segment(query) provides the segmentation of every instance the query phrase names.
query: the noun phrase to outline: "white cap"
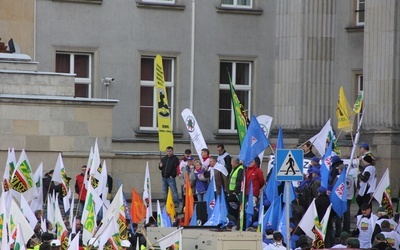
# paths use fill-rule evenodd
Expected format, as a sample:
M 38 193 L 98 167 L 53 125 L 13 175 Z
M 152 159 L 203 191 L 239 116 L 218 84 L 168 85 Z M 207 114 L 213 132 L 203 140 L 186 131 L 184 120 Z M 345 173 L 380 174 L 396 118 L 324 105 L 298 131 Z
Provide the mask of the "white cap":
M 122 240 L 121 243 L 121 247 L 130 247 L 131 245 L 130 241 L 126 240 Z
M 60 240 L 56 239 L 54 240 L 52 240 L 50 244 L 50 246 L 61 246 L 61 244 Z

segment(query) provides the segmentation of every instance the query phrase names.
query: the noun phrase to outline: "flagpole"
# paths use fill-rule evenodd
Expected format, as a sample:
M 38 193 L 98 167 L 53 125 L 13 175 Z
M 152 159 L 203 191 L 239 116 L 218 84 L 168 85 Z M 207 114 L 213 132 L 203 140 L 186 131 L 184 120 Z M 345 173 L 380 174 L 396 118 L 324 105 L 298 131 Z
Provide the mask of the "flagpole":
M 290 207 L 290 193 L 289 191 L 291 187 L 289 181 L 285 181 L 285 187 L 287 192 L 286 193 L 286 200 L 285 204 L 286 208 L 286 238 L 287 240 L 286 245 L 286 249 L 289 250 L 290 250 L 290 232 L 289 228 L 290 222 L 290 215 L 289 211 Z
M 244 212 L 245 194 L 246 176 L 246 167 L 244 166 L 242 171 L 243 179 L 242 184 L 243 182 L 242 189 L 242 193 L 240 209 L 239 222 L 239 230 L 242 231 L 243 231 L 244 216 Z

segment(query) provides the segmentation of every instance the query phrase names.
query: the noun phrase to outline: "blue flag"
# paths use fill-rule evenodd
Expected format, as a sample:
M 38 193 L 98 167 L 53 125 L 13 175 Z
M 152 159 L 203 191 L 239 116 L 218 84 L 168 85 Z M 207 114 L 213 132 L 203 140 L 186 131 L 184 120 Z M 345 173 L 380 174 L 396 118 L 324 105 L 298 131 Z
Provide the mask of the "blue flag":
M 194 207 L 193 214 L 190 221 L 190 226 L 198 226 L 197 223 L 197 203 Z
M 166 209 L 165 205 L 162 210 L 161 217 L 161 218 L 163 222 L 163 226 L 166 227 L 172 227 L 172 224 L 171 219 L 166 210 Z
M 212 215 L 216 201 L 215 200 L 214 184 L 213 177 L 210 181 L 210 184 L 209 184 L 205 195 L 204 198 L 205 201 L 207 206 L 208 219 L 210 219 Z
M 287 243 L 288 242 L 286 238 L 287 227 L 286 222 L 286 210 L 287 206 L 285 205 L 281 211 L 281 215 L 278 217 L 280 218 L 279 222 L 278 231 L 280 231 L 282 234 L 284 238 L 283 242 Z M 291 209 L 291 204 L 289 207 L 289 212 Z
M 293 184 L 292 182 L 289 182 L 289 196 L 290 204 L 294 201 L 296 197 L 294 189 Z M 286 203 L 286 199 L 287 191 L 288 191 L 287 189 L 286 191 L 287 187 L 285 184 L 283 196 L 284 198 L 283 197 L 283 202 Z
M 248 127 L 248 130 L 241 146 L 239 157 L 239 159 L 244 161 L 244 165 L 247 167 L 251 162 L 256 157 L 269 145 L 269 141 L 266 137 L 255 116 L 252 116 L 251 121 Z
M 346 177 L 346 168 L 344 168 L 338 178 L 333 188 L 330 196 L 330 200 L 332 204 L 333 209 L 339 217 L 343 217 L 342 216 L 347 210 L 347 198 Z
M 227 204 L 224 190 L 222 186 L 221 185 L 220 200 L 220 205 L 218 209 L 220 210 L 220 214 L 219 223 L 222 223 L 223 225 L 227 224 L 228 220 L 227 218 L 228 214 Z
M 275 199 L 265 214 L 263 224 L 264 228 L 268 227 L 266 226 L 270 226 L 275 230 L 279 229 L 278 228 L 278 224 L 279 216 L 281 212 L 282 206 L 282 202 L 281 200 L 282 196 L 280 195 Z
M 248 199 L 247 203 L 246 212 L 246 224 L 245 228 L 249 228 L 247 227 L 251 226 L 252 220 L 252 218 L 254 214 L 254 210 L 253 195 L 253 185 L 251 180 L 250 185 Z
M 328 183 L 330 172 L 330 168 L 331 164 L 330 160 L 332 152 L 332 146 L 333 140 L 331 140 L 323 158 L 323 159 L 320 170 L 321 178 L 321 186 L 328 188 Z
M 266 195 L 267 199 L 271 202 L 275 200 L 278 195 L 278 186 L 282 183 L 276 180 L 276 160 L 275 158 L 273 168 L 270 170 L 272 171 L 268 180 L 265 190 Z M 282 127 L 280 127 L 278 133 L 277 141 L 276 145 L 276 149 L 284 149 L 283 134 Z
M 215 226 L 219 224 L 226 225 L 228 221 L 227 217 L 228 215 L 226 200 L 224 192 L 223 187 L 221 187 L 221 193 L 217 197 L 213 211 L 210 218 L 208 220 L 204 225 L 207 226 Z

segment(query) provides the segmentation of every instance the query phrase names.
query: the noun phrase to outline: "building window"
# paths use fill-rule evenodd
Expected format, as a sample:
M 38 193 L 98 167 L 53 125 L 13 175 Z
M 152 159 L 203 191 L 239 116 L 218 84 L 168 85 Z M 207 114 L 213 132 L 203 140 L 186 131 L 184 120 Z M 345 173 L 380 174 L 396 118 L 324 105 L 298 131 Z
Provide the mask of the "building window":
M 76 74 L 75 81 L 75 97 L 81 97 L 92 98 L 92 54 L 84 53 L 74 53 L 60 52 L 56 52 L 56 62 L 55 71 L 59 73 L 67 73 Z
M 150 3 L 165 4 L 175 4 L 175 0 L 142 0 L 143 3 Z
M 219 125 L 218 123 L 219 132 L 224 133 L 232 133 L 236 131 L 235 120 L 230 91 L 229 84 L 229 74 L 230 74 L 233 86 L 234 86 L 237 96 L 241 103 L 247 111 L 250 110 L 251 98 L 251 86 L 252 78 L 251 74 L 252 70 L 252 63 L 244 61 L 220 61 L 220 72 L 219 95 Z
M 157 130 L 157 103 L 155 81 L 155 56 L 142 56 L 141 60 L 140 103 L 140 130 Z M 163 67 L 165 84 L 166 88 L 167 96 L 171 117 L 173 117 L 174 97 L 174 84 L 175 76 L 174 78 L 175 59 L 173 58 L 163 57 Z M 171 119 L 172 124 L 173 119 Z
M 221 0 L 221 7 L 225 7 L 242 8 L 252 8 L 253 6 L 253 0 Z
M 356 26 L 364 26 L 365 22 L 365 0 L 357 0 L 356 7 Z

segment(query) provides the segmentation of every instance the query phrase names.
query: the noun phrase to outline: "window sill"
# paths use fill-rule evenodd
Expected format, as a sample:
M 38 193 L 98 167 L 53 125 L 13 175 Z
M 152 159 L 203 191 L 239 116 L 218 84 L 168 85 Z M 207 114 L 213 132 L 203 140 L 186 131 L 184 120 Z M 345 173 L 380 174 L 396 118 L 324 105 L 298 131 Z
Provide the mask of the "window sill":
M 52 0 L 55 2 L 66 2 L 81 3 L 97 4 L 102 4 L 103 0 Z
M 158 131 L 156 130 L 136 130 L 134 131 L 137 137 L 158 137 Z M 176 137 L 182 137 L 183 135 L 183 133 L 181 132 L 173 132 L 173 136 Z
M 238 139 L 238 135 L 237 132 L 229 133 L 223 133 L 217 132 L 219 133 L 214 133 L 214 137 L 217 139 Z
M 215 8 L 217 8 L 217 13 L 226 14 L 237 14 L 254 15 L 261 15 L 263 14 L 263 10 L 259 9 L 255 9 L 237 8 L 219 7 L 221 6 Z
M 350 26 L 345 28 L 347 32 L 351 33 L 358 32 L 364 32 L 364 26 Z
M 174 10 L 178 10 L 180 11 L 185 9 L 185 5 L 171 4 L 154 3 L 150 3 L 139 1 L 136 2 L 138 8 L 142 8 L 157 9 Z

